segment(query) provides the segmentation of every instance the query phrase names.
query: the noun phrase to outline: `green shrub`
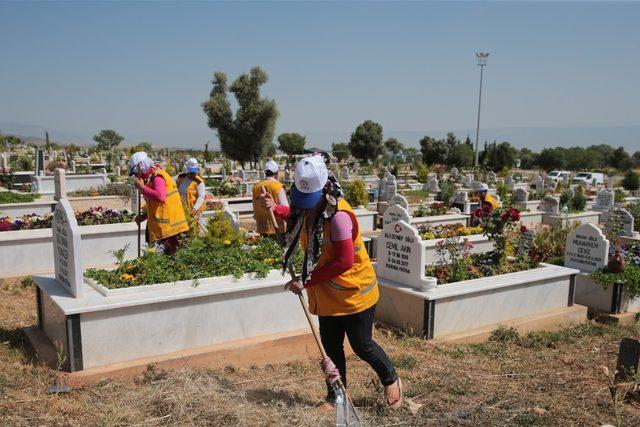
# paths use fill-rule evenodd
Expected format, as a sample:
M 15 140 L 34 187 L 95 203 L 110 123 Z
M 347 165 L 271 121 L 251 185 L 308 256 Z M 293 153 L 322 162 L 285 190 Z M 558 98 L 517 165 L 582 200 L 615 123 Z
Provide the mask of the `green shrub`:
M 35 193 L 20 193 L 5 191 L 0 192 L 0 204 L 11 203 L 24 203 L 33 202 L 41 196 Z
M 640 176 L 632 170 L 628 170 L 625 174 L 622 183 L 623 188 L 629 191 L 635 191 L 640 189 Z
M 619 189 L 615 189 L 614 196 L 614 202 L 618 203 L 623 202 L 625 197 L 626 197 L 626 193 L 623 191 Z
M 582 186 L 578 186 L 575 190 L 574 197 L 571 199 L 569 207 L 570 211 L 577 212 L 583 212 L 586 206 L 587 199 L 584 193 L 584 189 Z
M 356 179 L 345 184 L 344 187 L 345 198 L 349 203 L 354 208 L 358 206 L 365 206 L 368 204 L 369 196 L 364 184 L 363 180 Z

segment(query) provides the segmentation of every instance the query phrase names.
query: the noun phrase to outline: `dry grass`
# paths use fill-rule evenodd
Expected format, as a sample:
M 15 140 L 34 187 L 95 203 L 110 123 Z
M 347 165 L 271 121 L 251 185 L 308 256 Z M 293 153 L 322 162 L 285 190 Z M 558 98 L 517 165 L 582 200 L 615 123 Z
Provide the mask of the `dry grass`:
M 639 326 L 620 327 L 589 324 L 557 333 L 539 333 L 521 337 L 508 330 L 498 330 L 491 341 L 476 345 L 433 345 L 406 333 L 379 328 L 375 336 L 391 356 L 405 384 L 405 394 L 412 402 L 399 412 L 388 412 L 378 399 L 381 389 L 372 370 L 353 355 L 349 361 L 350 392 L 362 418 L 369 425 L 561 425 L 615 423 L 617 413 L 623 425 L 640 425 L 640 407 L 630 402 L 613 404 L 602 365 L 614 370 L 619 340 L 625 336 L 638 336 Z M 106 381 L 76 389 L 67 394 L 49 395 L 46 389 L 57 380 L 54 372 L 33 362 L 19 329 L 36 322 L 33 289 L 4 283 L 0 291 L 0 425 L 165 425 L 169 424 L 226 425 L 331 425 L 332 418 L 309 410 L 322 398 L 324 390 L 319 371 L 314 361 L 263 367 L 198 370 L 190 368 L 166 372 L 150 367 L 145 374 L 128 380 Z

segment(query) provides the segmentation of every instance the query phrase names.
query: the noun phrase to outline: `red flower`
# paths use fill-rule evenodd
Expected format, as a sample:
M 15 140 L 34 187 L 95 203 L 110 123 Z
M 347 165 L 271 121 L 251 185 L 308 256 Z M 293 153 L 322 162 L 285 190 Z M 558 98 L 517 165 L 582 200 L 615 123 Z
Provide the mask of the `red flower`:
M 478 218 L 483 217 L 483 210 L 480 208 L 476 208 L 472 213 L 472 217 L 474 218 Z
M 520 232 L 522 233 L 526 233 L 528 230 L 528 228 L 524 225 L 523 224 L 520 228 Z

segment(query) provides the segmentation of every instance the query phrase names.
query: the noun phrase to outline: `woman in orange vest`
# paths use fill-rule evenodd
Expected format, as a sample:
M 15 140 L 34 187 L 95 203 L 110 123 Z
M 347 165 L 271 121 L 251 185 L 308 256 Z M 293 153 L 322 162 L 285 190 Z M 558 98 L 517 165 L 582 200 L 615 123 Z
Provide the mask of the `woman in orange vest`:
M 176 184 L 184 206 L 191 214 L 198 224 L 202 223 L 200 216 L 207 206 L 204 202 L 205 198 L 205 181 L 199 174 L 200 167 L 196 159 L 190 157 L 186 164 L 186 168 L 187 172 L 179 174 L 176 180 Z
M 137 152 L 130 158 L 130 175 L 135 175 L 135 185 L 145 198 L 147 212 L 135 218 L 137 223 L 147 220 L 147 231 L 149 235 L 149 240 L 155 247 L 157 252 L 172 255 L 179 247 L 181 233 L 187 232 L 189 228 L 184 212 L 179 194 L 173 178 L 165 171 L 155 165 L 145 152 Z
M 258 233 L 264 236 L 275 236 L 275 230 L 271 224 L 270 213 L 261 204 L 262 188 L 265 188 L 266 192 L 271 195 L 273 200 L 276 200 L 279 205 L 289 206 L 288 200 L 282 183 L 278 181 L 277 177 L 279 166 L 275 161 L 269 160 L 264 164 L 265 179 L 254 185 L 252 192 L 254 216 Z
M 275 204 L 272 196 L 265 195 L 263 204 L 281 217 L 288 218 L 284 264 L 285 268 L 290 261 L 299 240 L 305 255 L 301 275 L 287 283 L 286 288 L 295 293 L 307 290 L 310 311 L 319 316 L 321 341 L 329 357 L 335 364 L 346 386 L 346 365 L 343 344 L 345 333 L 354 352 L 374 369 L 384 386 L 387 405 L 392 409 L 398 409 L 402 404 L 401 383 L 393 366 L 385 352 L 372 338 L 372 330 L 379 293 L 375 272 L 362 241 L 357 220 L 349 203 L 345 200 L 338 180 L 329 173 L 322 157 L 316 155 L 301 160 L 296 167 L 295 180 L 290 193 L 292 205 L 291 209 Z M 327 404 L 335 404 L 335 395 L 328 383 Z M 328 361 L 323 361 L 324 369 Z

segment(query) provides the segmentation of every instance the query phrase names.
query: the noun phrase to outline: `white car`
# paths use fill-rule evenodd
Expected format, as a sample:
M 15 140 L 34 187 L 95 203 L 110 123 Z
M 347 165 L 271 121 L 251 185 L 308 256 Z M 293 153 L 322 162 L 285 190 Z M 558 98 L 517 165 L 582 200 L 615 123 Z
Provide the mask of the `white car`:
M 567 171 L 552 171 L 546 176 L 550 179 L 557 182 L 560 181 L 564 181 L 565 176 L 567 180 L 570 178 L 571 172 Z
M 575 175 L 572 180 L 573 184 L 578 184 L 582 182 L 591 185 L 596 185 L 604 183 L 604 173 L 580 172 Z

